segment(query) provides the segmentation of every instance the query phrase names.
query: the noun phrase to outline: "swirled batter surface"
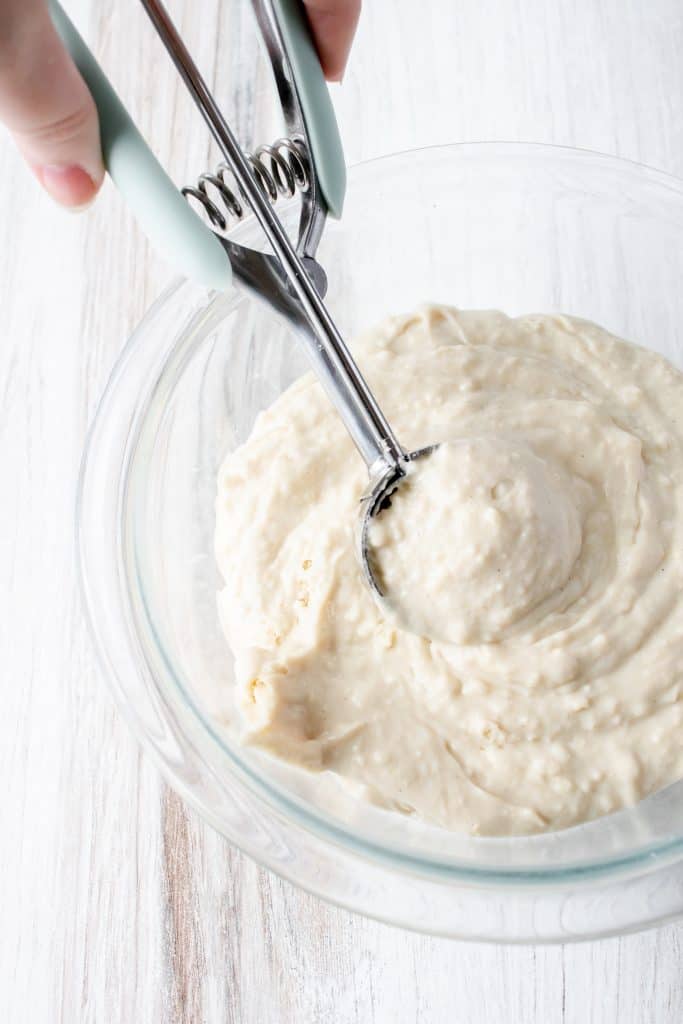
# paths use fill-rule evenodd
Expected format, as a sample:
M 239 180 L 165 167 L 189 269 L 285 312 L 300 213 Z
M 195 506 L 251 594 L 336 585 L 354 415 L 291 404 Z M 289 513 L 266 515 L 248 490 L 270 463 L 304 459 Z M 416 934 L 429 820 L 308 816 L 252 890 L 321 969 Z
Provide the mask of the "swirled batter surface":
M 391 318 L 358 341 L 353 350 L 397 434 L 410 450 L 441 442 L 402 486 L 390 511 L 373 525 L 372 541 L 385 584 L 400 615 L 383 613 L 363 583 L 353 547 L 359 503 L 367 482 L 365 469 L 319 385 L 309 376 L 297 382 L 260 416 L 247 443 L 227 457 L 218 476 L 216 551 L 225 586 L 218 598 L 221 617 L 234 657 L 246 741 L 312 770 L 330 770 L 351 781 L 369 800 L 457 831 L 491 835 L 522 834 L 566 827 L 629 805 L 683 775 L 683 376 L 662 358 L 616 338 L 590 323 L 559 316 L 508 316 L 428 306 L 409 316 Z

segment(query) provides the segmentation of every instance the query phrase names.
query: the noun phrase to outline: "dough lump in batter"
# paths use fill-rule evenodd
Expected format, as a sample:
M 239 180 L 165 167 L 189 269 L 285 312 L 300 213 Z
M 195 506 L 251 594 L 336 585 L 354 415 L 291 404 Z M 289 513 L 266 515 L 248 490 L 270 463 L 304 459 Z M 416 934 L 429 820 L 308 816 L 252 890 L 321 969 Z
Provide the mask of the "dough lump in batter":
M 486 835 L 524 834 L 566 827 L 627 806 L 683 775 L 683 376 L 661 357 L 620 340 L 588 322 L 558 316 L 509 317 L 497 312 L 465 312 L 435 305 L 387 321 L 357 341 L 353 350 L 399 438 L 411 450 L 440 442 L 403 484 L 391 509 L 373 524 L 371 540 L 397 616 L 380 609 L 363 582 L 353 547 L 358 505 L 367 481 L 365 468 L 318 384 L 307 375 L 259 416 L 248 442 L 227 457 L 218 475 L 216 554 L 225 585 L 218 598 L 221 621 L 235 657 L 238 698 L 245 722 L 245 741 L 308 769 L 334 771 L 376 803 L 461 832 Z M 417 633 L 397 627 L 402 616 Z
M 569 474 L 541 459 L 526 443 L 501 436 L 482 436 L 441 443 L 436 451 L 411 463 L 408 475 L 392 495 L 390 507 L 371 520 L 368 539 L 374 571 L 397 622 L 430 639 L 456 643 L 495 642 L 505 638 L 520 618 L 535 610 L 537 618 L 569 579 L 582 547 L 581 497 Z

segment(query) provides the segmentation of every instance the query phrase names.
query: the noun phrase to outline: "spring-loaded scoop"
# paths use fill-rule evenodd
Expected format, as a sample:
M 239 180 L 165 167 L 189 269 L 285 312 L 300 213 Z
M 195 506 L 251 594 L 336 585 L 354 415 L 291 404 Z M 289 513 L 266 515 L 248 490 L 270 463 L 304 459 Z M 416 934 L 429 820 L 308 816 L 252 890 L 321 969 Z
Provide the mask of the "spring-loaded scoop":
M 288 165 L 293 177 L 305 178 L 297 241 L 293 244 L 270 202 L 275 196 L 255 158 L 245 155 L 160 0 L 141 1 L 225 159 L 218 175 L 203 176 L 199 188 L 184 191 L 201 202 L 214 227 L 223 227 L 221 212 L 205 186 L 212 184 L 227 207 L 237 213 L 243 199 L 260 223 L 272 252 L 265 253 L 242 246 L 205 226 L 168 182 L 162 169 L 149 163 L 149 154 L 134 126 L 138 171 L 144 157 L 148 189 L 155 186 L 160 211 L 149 229 L 149 218 L 140 217 L 152 238 L 174 247 L 185 244 L 185 272 L 225 287 L 233 274 L 239 284 L 289 322 L 306 349 L 313 368 L 367 466 L 370 484 L 360 507 L 358 550 L 364 577 L 376 596 L 383 596 L 369 548 L 369 526 L 373 518 L 386 511 L 415 459 L 428 455 L 434 447 L 407 453 L 394 434 L 323 301 L 327 278 L 315 255 L 327 214 L 340 215 L 345 185 L 343 156 L 330 101 L 302 10 L 296 0 L 252 0 L 268 50 L 291 139 L 286 141 L 303 163 Z M 109 137 L 113 109 L 118 130 L 125 136 L 132 123 L 98 66 L 60 8 L 52 4 L 53 16 L 99 106 L 105 162 L 137 213 L 140 188 L 132 189 L 129 153 L 117 161 L 117 139 Z M 271 149 L 271 182 L 276 186 L 286 172 L 277 157 L 284 147 L 282 141 Z M 170 237 L 163 215 L 183 223 L 179 237 Z M 223 172 L 230 169 L 236 187 L 228 191 Z M 210 267 L 210 273 L 196 274 L 203 266 Z

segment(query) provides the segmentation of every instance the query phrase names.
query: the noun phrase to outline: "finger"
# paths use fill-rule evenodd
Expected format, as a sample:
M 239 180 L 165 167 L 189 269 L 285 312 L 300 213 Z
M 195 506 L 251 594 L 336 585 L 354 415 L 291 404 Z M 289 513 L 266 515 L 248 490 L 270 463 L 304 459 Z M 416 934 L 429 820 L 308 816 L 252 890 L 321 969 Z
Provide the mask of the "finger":
M 63 46 L 49 16 L 44 0 L 0 0 L 0 119 L 7 125 L 24 157 L 48 192 L 62 205 L 79 206 L 88 202 L 94 197 L 104 176 L 100 147 L 97 115 L 94 103 L 71 58 Z
M 360 0 L 304 0 L 309 19 L 325 76 L 332 81 L 341 80 L 346 64 L 360 14 L 361 4 Z

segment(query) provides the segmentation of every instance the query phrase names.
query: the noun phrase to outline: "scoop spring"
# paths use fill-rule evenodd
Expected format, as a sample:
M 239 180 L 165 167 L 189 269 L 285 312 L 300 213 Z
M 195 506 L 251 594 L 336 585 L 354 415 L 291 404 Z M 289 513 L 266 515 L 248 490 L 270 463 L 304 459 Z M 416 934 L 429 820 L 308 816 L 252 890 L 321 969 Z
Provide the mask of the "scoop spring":
M 299 192 L 307 192 L 311 181 L 310 163 L 303 139 L 277 138 L 271 145 L 261 145 L 247 157 L 263 195 L 271 204 L 275 204 L 280 198 L 291 199 Z M 241 220 L 249 208 L 245 202 L 228 164 L 222 161 L 213 172 L 202 173 L 195 184 L 183 187 L 180 192 L 188 199 L 198 202 L 213 227 L 224 232 L 230 228 L 230 220 Z

